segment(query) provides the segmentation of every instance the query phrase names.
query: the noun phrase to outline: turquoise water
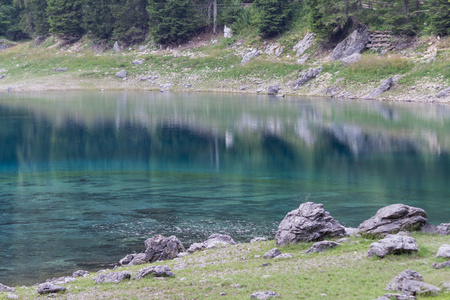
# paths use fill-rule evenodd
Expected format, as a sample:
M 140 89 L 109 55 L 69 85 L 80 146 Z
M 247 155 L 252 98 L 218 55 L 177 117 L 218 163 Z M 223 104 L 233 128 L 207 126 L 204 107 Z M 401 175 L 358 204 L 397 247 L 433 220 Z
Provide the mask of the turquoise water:
M 97 270 L 115 263 L 128 253 L 144 250 L 143 240 L 156 234 L 177 235 L 185 245 L 203 240 L 213 232 L 229 233 L 236 240 L 244 242 L 256 236 L 273 237 L 279 223 L 287 212 L 298 207 L 304 201 L 321 202 L 341 224 L 355 227 L 375 213 L 380 207 L 394 203 L 403 203 L 424 208 L 433 224 L 450 222 L 449 185 L 450 165 L 450 107 L 432 104 L 363 102 L 323 99 L 279 98 L 228 95 L 150 93 L 85 93 L 1 94 L 0 100 L 0 282 L 8 285 L 33 284 L 55 276 L 67 275 L 78 269 Z

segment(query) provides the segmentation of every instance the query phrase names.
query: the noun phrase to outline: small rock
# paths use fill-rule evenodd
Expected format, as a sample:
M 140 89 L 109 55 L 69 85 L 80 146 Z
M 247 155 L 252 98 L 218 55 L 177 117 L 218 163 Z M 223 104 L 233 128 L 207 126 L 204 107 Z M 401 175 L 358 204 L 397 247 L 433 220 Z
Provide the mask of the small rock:
M 192 84 L 187 84 L 186 83 L 185 88 L 191 88 L 192 86 Z
M 123 69 L 122 70 L 116 73 L 116 77 L 119 78 L 125 78 L 127 75 L 127 71 Z
M 335 242 L 331 241 L 322 241 L 314 243 L 310 249 L 306 251 L 306 254 L 313 253 L 315 252 L 316 253 L 324 252 L 329 249 L 331 249 L 338 246 L 339 244 Z
M 131 273 L 127 271 L 122 271 L 120 272 L 119 272 L 102 273 L 95 277 L 94 280 L 96 284 L 107 283 L 119 283 L 124 280 L 126 279 L 130 279 L 131 277 Z
M 251 294 L 250 298 L 252 299 L 256 299 L 261 300 L 268 299 L 274 297 L 279 297 L 280 295 L 273 291 L 264 291 L 262 292 L 256 292 L 252 294 Z
M 296 44 L 293 48 L 293 51 L 296 52 L 296 56 L 298 57 L 301 55 L 303 55 L 306 50 L 308 50 L 313 43 L 316 35 L 313 33 L 309 33 L 305 35 L 303 39 Z
M 4 77 L 6 76 L 2 74 L 1 76 L 0 74 L 0 79 L 6 78 Z
M 202 251 L 207 248 L 206 247 L 204 244 L 205 243 L 193 243 L 187 250 L 188 253 L 192 253 L 200 251 Z
M 414 238 L 406 235 L 401 234 L 397 234 L 393 235 L 389 234 L 383 239 L 377 242 L 371 244 L 368 252 L 368 256 L 371 257 L 375 255 L 382 258 L 389 254 L 417 253 L 418 247 L 416 242 Z
M 437 287 L 430 284 L 425 283 L 423 277 L 418 272 L 408 269 L 407 269 L 392 279 L 386 286 L 385 290 L 401 291 L 402 294 L 407 295 L 415 295 L 413 296 L 422 295 L 435 295 L 439 294 L 441 290 Z
M 146 263 L 147 263 L 145 253 L 139 253 L 137 254 L 130 254 L 125 257 L 119 261 L 119 264 L 123 266 L 127 265 L 129 266 L 136 265 L 140 265 Z
M 440 235 L 450 235 L 450 223 L 443 223 L 437 226 L 436 225 L 437 234 Z
M 218 233 L 210 235 L 208 239 L 208 240 L 204 242 L 205 247 L 208 249 L 215 248 L 215 247 L 220 245 L 224 246 L 229 245 L 235 245 L 236 243 L 229 235 L 221 234 L 216 234 Z
M 84 270 L 79 270 L 75 271 L 72 275 L 72 277 L 76 278 L 77 277 L 81 277 L 89 274 L 89 272 Z
M 170 260 L 176 258 L 180 252 L 186 252 L 180 240 L 176 236 L 171 236 L 167 238 L 161 235 L 157 235 L 152 238 L 147 239 L 145 242 L 146 249 L 145 252 L 145 260 L 151 263 L 156 261 L 165 260 Z
M 43 283 L 38 286 L 37 291 L 39 294 L 56 293 L 67 290 L 65 289 L 67 288 L 50 283 Z
M 58 67 L 56 71 L 57 72 L 64 72 L 68 70 L 67 66 L 66 68 L 65 66 L 64 68 Z
M 251 51 L 244 55 L 241 61 L 241 65 L 245 65 L 247 62 L 256 57 L 260 55 L 261 54 L 259 50 L 257 49 L 255 49 Z
M 116 41 L 113 46 L 113 51 L 116 52 L 120 52 L 122 51 L 122 47 L 120 47 L 119 43 Z
M 450 244 L 445 244 L 441 246 L 440 247 L 437 253 L 436 258 L 442 257 L 445 258 L 450 258 Z
M 19 296 L 11 293 L 7 293 L 7 296 L 5 296 L 9 299 L 19 299 Z
M 447 262 L 439 263 L 433 263 L 432 266 L 434 269 L 440 269 L 446 267 L 450 267 L 450 261 L 445 261 Z
M 263 255 L 264 258 L 268 258 L 272 259 L 276 257 L 277 256 L 281 255 L 281 251 L 277 248 L 273 248 Z
M 268 89 L 268 95 L 276 95 L 278 93 L 280 89 L 278 85 L 273 85 L 275 86 L 269 86 Z
M 273 259 L 286 259 L 293 258 L 294 256 L 294 254 L 290 253 L 283 253 L 285 254 L 281 254 L 274 257 Z
M 360 53 L 353 53 L 352 55 L 344 57 L 338 60 L 340 61 L 346 66 L 350 65 L 351 64 L 355 63 L 361 60 L 362 57 Z
M 427 234 L 437 234 L 437 226 L 427 223 L 421 228 L 421 232 Z
M 450 291 L 450 281 L 442 281 L 444 282 L 440 282 L 440 285 L 442 289 L 446 291 Z
M 178 254 L 177 257 L 177 258 L 181 258 L 189 255 L 192 253 L 186 252 L 182 252 Z
M 1 68 L 0 71 L 0 73 L 5 73 L 9 71 L 3 68 Z
M 241 85 L 240 90 L 247 90 L 248 88 L 248 86 L 244 86 L 246 85 L 242 86 Z
M 15 289 L 4 285 L 0 283 L 0 292 L 15 292 Z
M 225 24 L 224 29 L 224 37 L 227 38 L 232 38 L 233 36 L 232 29 L 228 27 Z
M 175 275 L 168 266 L 163 265 L 159 265 L 157 266 L 153 266 L 147 267 L 138 271 L 138 273 L 132 278 L 135 280 L 145 277 L 151 274 L 155 277 L 171 277 L 175 276 Z
M 142 60 L 134 60 L 131 62 L 135 65 L 142 65 L 144 61 Z
M 416 300 L 416 297 L 414 296 L 399 294 L 393 294 L 389 293 L 382 296 L 374 300 L 393 300 L 391 299 L 400 300 Z
M 173 87 L 173 83 L 167 83 L 165 84 L 160 84 L 160 87 L 161 91 L 165 91 L 171 89 L 169 88 Z
M 252 244 L 257 242 L 266 241 L 267 241 L 267 238 L 263 237 L 257 237 L 253 238 L 250 242 Z
M 283 94 L 277 94 L 276 97 L 280 98 L 284 98 L 286 96 Z
M 299 74 L 299 78 L 293 82 L 294 90 L 296 90 L 301 86 L 313 79 L 315 78 L 322 72 L 323 68 L 321 66 L 317 68 L 311 68 L 307 70 L 303 71 Z

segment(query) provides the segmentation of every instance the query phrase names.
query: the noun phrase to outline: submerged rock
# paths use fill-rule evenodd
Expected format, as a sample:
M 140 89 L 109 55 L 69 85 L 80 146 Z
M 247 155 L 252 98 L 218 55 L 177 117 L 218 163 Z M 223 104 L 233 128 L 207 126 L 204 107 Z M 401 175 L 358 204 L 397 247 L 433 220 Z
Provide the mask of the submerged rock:
M 318 241 L 327 237 L 341 237 L 345 235 L 345 228 L 336 221 L 328 212 L 323 209 L 323 204 L 318 204 L 311 202 L 307 202 L 300 205 L 299 209 L 294 210 L 288 213 L 280 224 L 275 238 L 277 246 L 302 242 Z

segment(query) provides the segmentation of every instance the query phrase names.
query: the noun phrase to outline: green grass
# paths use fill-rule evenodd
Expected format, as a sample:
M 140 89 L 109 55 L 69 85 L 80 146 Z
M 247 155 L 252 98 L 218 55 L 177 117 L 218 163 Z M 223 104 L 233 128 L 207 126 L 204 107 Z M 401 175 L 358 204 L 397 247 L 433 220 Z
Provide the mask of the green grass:
M 450 268 L 437 270 L 430 267 L 433 262 L 443 261 L 434 257 L 440 245 L 448 242 L 448 237 L 442 236 L 426 235 L 413 233 L 419 245 L 419 253 L 411 255 L 391 255 L 383 259 L 367 257 L 367 251 L 372 240 L 352 237 L 350 242 L 324 253 L 304 254 L 312 243 L 304 243 L 279 248 L 284 253 L 291 253 L 295 255 L 293 258 L 281 260 L 269 260 L 262 258 L 263 254 L 275 246 L 273 241 L 250 244 L 243 244 L 200 252 L 180 259 L 158 263 L 168 265 L 177 276 L 173 278 L 158 279 L 150 277 L 139 280 L 126 281 L 119 284 L 106 284 L 96 285 L 93 280 L 95 273 L 68 285 L 68 291 L 58 295 L 57 299 L 149 299 L 208 299 L 219 298 L 221 293 L 225 293 L 224 299 L 248 299 L 251 294 L 257 291 L 272 290 L 280 294 L 283 299 L 297 299 L 301 298 L 316 299 L 374 299 L 386 293 L 384 287 L 396 275 L 408 268 L 417 271 L 424 276 L 426 282 L 438 286 L 441 281 L 450 281 Z M 17 293 L 21 299 L 34 299 L 38 297 L 34 287 L 17 288 Z M 119 269 L 135 273 L 146 265 Z M 450 295 L 448 292 L 430 299 L 448 299 Z M 2 293 L 0 299 L 5 299 L 6 295 Z M 271 263 L 264 268 L 263 263 Z

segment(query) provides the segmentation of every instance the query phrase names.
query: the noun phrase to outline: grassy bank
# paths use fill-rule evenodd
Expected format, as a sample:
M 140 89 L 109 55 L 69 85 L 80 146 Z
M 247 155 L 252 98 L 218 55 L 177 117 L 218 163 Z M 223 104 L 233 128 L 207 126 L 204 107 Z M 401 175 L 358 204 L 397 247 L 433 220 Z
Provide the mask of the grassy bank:
M 388 292 L 383 290 L 388 282 L 405 269 L 411 269 L 420 273 L 428 283 L 438 286 L 444 281 L 450 281 L 450 268 L 436 270 L 431 267 L 432 263 L 445 261 L 434 258 L 440 245 L 450 242 L 448 236 L 425 235 L 417 233 L 413 234 L 419 246 L 419 253 L 412 255 L 401 255 L 389 256 L 383 259 L 367 258 L 367 251 L 372 240 L 356 237 L 334 249 L 324 253 L 304 254 L 312 243 L 305 243 L 279 248 L 284 253 L 292 253 L 294 257 L 287 259 L 276 259 L 270 260 L 262 258 L 263 254 L 274 247 L 274 241 L 260 242 L 253 244 L 241 244 L 199 252 L 183 258 L 159 263 L 169 266 L 176 275 L 172 278 L 157 278 L 147 277 L 140 280 L 124 281 L 118 284 L 94 284 L 95 273 L 66 285 L 67 291 L 56 296 L 57 299 L 216 299 L 248 299 L 253 292 L 267 290 L 274 291 L 281 295 L 281 299 L 375 299 Z M 17 295 L 22 299 L 43 298 L 36 293 L 36 287 L 16 287 Z M 134 273 L 148 265 L 119 268 Z M 429 299 L 450 299 L 450 292 L 445 292 L 438 296 Z M 6 293 L 0 293 L 0 299 L 6 299 Z
M 450 38 L 437 39 L 433 37 L 424 37 L 416 41 L 415 45 L 402 51 L 390 52 L 383 56 L 368 52 L 364 53 L 362 60 L 346 67 L 340 62 L 332 62 L 329 58 L 330 52 L 322 49 L 316 44 L 307 51 L 311 58 L 304 64 L 298 64 L 291 46 L 292 42 L 285 37 L 278 42 L 287 44 L 285 50 L 280 57 L 264 54 L 241 66 L 242 55 L 252 48 L 265 49 L 262 40 L 243 36 L 242 38 L 208 40 L 197 43 L 186 44 L 170 49 L 161 50 L 148 45 L 140 51 L 137 46 L 118 53 L 111 50 L 98 49 L 88 39 L 84 39 L 73 45 L 61 46 L 56 38 L 50 38 L 41 45 L 36 47 L 33 42 L 20 43 L 14 47 L 0 51 L 0 68 L 6 69 L 5 78 L 0 79 L 0 91 L 89 90 L 159 90 L 162 84 L 172 83 L 171 90 L 256 93 L 266 93 L 268 86 L 278 84 L 281 88 L 281 93 L 288 95 L 304 95 L 325 96 L 324 89 L 335 88 L 343 97 L 357 98 L 366 94 L 389 76 L 401 75 L 404 77 L 392 88 L 379 98 L 385 100 L 448 101 L 448 99 L 435 99 L 437 91 L 450 86 Z M 292 83 L 298 76 L 300 71 L 321 65 L 325 69 L 320 76 L 297 90 L 293 89 Z M 124 68 L 127 72 L 127 79 L 116 78 L 115 73 Z M 142 61 L 142 65 L 136 65 L 131 62 L 138 59 Z M 55 72 L 59 68 L 69 68 L 64 72 Z

